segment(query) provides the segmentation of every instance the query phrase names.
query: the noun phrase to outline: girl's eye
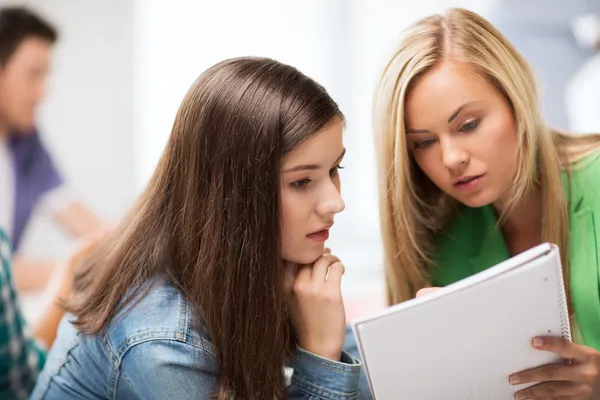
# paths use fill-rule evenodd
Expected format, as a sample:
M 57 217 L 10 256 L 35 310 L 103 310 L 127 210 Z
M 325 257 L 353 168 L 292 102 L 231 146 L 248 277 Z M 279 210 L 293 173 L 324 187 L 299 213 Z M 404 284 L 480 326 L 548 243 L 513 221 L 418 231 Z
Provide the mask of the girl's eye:
M 340 165 L 338 165 L 331 169 L 329 173 L 331 177 L 334 177 L 338 175 L 340 169 L 344 169 L 344 167 Z
M 312 180 L 308 178 L 304 178 L 304 179 L 299 180 L 292 183 L 291 184 L 294 188 L 300 191 L 305 190 L 307 186 Z

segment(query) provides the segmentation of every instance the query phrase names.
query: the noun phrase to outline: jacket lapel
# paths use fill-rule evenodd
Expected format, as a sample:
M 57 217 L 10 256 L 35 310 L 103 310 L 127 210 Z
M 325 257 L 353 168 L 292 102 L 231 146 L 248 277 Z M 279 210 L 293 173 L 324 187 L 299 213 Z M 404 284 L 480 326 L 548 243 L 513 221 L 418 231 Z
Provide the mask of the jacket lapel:
M 577 322 L 586 344 L 600 351 L 600 310 L 600 280 L 598 264 L 598 252 L 594 214 L 590 207 L 586 206 L 584 200 L 581 196 L 573 202 L 576 208 L 571 214 L 570 231 L 570 274 L 573 304 Z

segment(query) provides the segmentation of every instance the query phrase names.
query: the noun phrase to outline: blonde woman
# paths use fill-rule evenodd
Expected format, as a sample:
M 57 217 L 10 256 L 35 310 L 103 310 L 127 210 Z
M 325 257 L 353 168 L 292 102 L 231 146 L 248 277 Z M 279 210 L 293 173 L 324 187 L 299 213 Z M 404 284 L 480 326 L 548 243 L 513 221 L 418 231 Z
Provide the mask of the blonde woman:
M 408 29 L 396 52 L 386 66 L 377 91 L 375 109 L 376 132 L 380 164 L 380 196 L 389 304 L 394 304 L 415 297 L 418 291 L 429 286 L 444 286 L 476 273 L 545 241 L 556 243 L 560 247 L 573 319 L 574 343 L 555 338 L 532 338 L 532 345 L 537 349 L 556 353 L 573 361 L 569 366 L 547 366 L 514 374 L 508 379 L 512 383 L 540 382 L 536 387 L 516 393 L 517 399 L 558 398 L 595 399 L 600 397 L 600 312 L 598 242 L 600 238 L 600 135 L 575 136 L 550 129 L 540 117 L 535 81 L 527 62 L 491 24 L 475 13 L 453 8 L 444 14 L 424 18 Z

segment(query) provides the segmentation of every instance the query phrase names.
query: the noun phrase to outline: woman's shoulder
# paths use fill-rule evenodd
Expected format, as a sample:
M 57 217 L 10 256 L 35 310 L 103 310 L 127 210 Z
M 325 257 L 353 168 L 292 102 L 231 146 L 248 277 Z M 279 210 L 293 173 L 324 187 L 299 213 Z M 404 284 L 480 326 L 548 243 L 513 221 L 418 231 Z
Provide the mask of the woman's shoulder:
M 574 198 L 584 198 L 586 203 L 595 207 L 600 205 L 600 149 L 586 155 L 586 156 L 570 164 L 569 169 L 569 173 L 571 196 Z
M 167 341 L 172 342 L 178 342 L 182 345 L 200 349 L 210 356 L 214 355 L 214 350 L 208 336 L 207 330 L 203 322 L 198 318 L 198 314 L 182 291 L 173 284 L 163 279 L 155 279 L 144 286 L 141 291 L 143 295 L 128 306 L 113 318 L 106 331 L 106 337 L 109 341 L 115 356 L 119 359 L 131 348 L 142 343 Z
M 165 281 L 154 281 L 143 287 L 145 295 L 114 317 L 105 329 L 95 335 L 84 335 L 71 323 L 75 316 L 69 314 L 62 321 L 58 334 L 32 398 L 62 399 L 75 392 L 84 392 L 100 398 L 173 398 L 190 398 L 192 394 L 204 398 L 214 391 L 218 370 L 214 348 L 204 331 L 203 324 L 199 323 L 190 303 L 177 287 Z

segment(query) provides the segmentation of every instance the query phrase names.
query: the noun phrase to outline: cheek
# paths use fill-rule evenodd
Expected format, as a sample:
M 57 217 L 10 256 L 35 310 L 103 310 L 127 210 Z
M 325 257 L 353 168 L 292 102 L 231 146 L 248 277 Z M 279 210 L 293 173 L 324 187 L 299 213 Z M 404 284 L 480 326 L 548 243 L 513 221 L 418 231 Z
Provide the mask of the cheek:
M 32 79 L 25 76 L 19 75 L 7 83 L 5 90 L 8 96 L 16 102 L 25 103 L 30 103 L 33 99 L 37 91 L 35 83 Z
M 439 187 L 443 187 L 444 182 L 447 175 L 447 171 L 441 160 L 441 155 L 437 154 L 435 149 L 430 149 L 426 151 L 422 151 L 412 152 L 412 159 L 411 164 L 416 164 L 415 166 L 430 180 Z
M 513 170 L 516 165 L 518 146 L 518 142 L 517 133 L 513 122 L 504 120 L 499 122 L 488 131 L 481 143 L 481 148 L 485 150 L 485 157 L 489 160 L 493 160 L 495 165 L 505 171 Z
M 338 192 L 339 193 L 341 193 L 341 179 L 338 170 L 338 174 L 336 176 L 332 177 L 332 181 Z
M 294 263 L 303 264 L 309 264 L 315 261 L 322 253 L 322 249 L 308 240 L 305 236 L 309 231 L 309 223 L 313 209 L 312 197 L 312 193 L 300 192 L 291 189 L 285 190 L 282 194 L 281 231 L 281 255 L 283 259 Z
M 1 86 L 2 95 L 1 100 L 3 109 L 11 116 L 19 116 L 26 113 L 30 107 L 27 105 L 31 102 L 27 100 L 29 94 L 27 88 L 16 84 L 15 82 L 8 82 Z
M 287 231 L 289 230 L 291 225 L 293 225 L 291 219 L 293 206 L 290 203 L 290 196 L 287 195 L 286 190 L 282 190 L 281 197 L 281 211 L 280 228 L 284 241 L 287 235 Z
M 294 192 L 295 190 L 286 188 L 282 191 L 281 202 L 281 221 L 282 243 L 288 245 L 293 242 L 302 228 L 301 223 L 306 220 L 307 217 L 303 213 L 306 206 L 307 202 L 303 201 L 301 193 Z

